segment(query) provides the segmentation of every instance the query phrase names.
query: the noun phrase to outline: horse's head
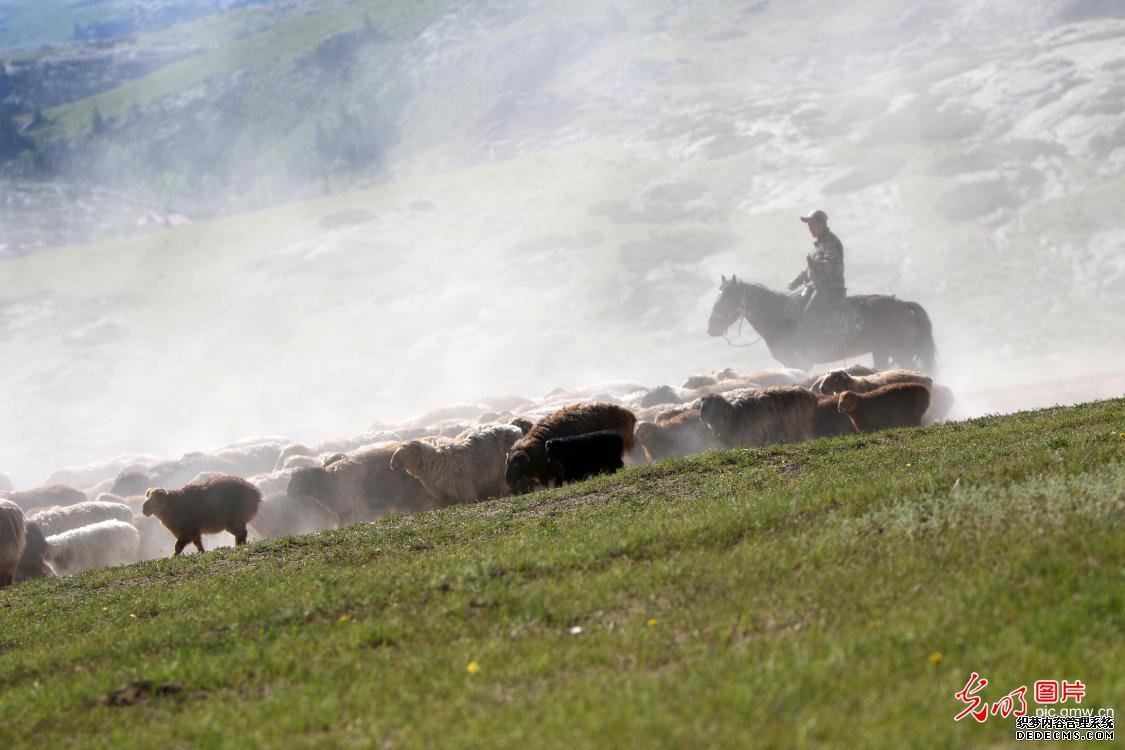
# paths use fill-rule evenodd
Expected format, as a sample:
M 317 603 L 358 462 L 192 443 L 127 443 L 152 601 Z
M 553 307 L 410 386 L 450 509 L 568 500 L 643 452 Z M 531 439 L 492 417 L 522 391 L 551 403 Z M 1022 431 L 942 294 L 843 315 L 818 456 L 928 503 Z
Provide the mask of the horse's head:
M 728 328 L 736 321 L 743 311 L 743 298 L 741 285 L 733 274 L 729 280 L 723 275 L 721 282 L 718 296 L 715 302 L 709 318 L 708 327 L 708 334 L 714 337 L 724 335 Z

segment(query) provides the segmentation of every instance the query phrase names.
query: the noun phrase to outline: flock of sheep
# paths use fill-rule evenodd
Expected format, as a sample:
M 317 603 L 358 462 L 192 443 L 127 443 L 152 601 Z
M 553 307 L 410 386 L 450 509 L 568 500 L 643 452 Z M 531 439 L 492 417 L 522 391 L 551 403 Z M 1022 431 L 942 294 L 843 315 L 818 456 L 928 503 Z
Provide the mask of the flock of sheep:
M 203 535 L 223 534 L 222 543 L 313 532 L 398 513 L 422 512 L 452 504 L 527 492 L 642 463 L 725 448 L 757 446 L 942 421 L 952 407 L 952 393 L 923 373 L 905 370 L 879 372 L 857 365 L 815 376 L 794 369 L 775 369 L 740 375 L 730 370 L 689 377 L 681 387 L 648 388 L 632 382 L 610 382 L 575 390 L 556 389 L 537 402 L 512 396 L 446 407 L 399 425 L 377 424 L 365 435 L 308 446 L 278 438 L 255 439 L 174 460 L 129 455 L 55 473 L 41 487 L 15 492 L 4 474 L 0 477 L 0 585 L 178 554 L 189 544 L 204 552 Z

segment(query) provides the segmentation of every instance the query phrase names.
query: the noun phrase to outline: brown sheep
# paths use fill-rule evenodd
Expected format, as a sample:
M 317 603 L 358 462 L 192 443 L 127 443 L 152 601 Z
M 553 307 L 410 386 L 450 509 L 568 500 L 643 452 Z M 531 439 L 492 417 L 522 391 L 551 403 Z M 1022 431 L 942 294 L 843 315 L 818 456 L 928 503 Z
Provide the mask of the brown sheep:
M 371 448 L 347 455 L 325 467 L 311 467 L 294 470 L 287 486 L 286 494 L 293 499 L 305 496 L 313 498 L 337 515 L 340 525 L 369 521 L 393 513 L 409 513 L 430 510 L 438 507 L 434 498 L 414 477 L 404 471 L 391 469 L 390 458 L 401 444 L 396 443 Z
M 831 371 L 828 372 L 815 374 L 807 378 L 801 385 L 811 390 L 818 395 L 822 395 L 821 383 L 824 379 Z M 875 368 L 857 363 L 842 369 L 848 374 L 852 376 L 865 376 L 877 374 L 879 371 Z
M 176 539 L 173 556 L 179 556 L 186 544 L 193 543 L 200 553 L 204 552 L 201 535 L 227 531 L 234 535 L 236 545 L 245 544 L 248 534 L 247 525 L 255 516 L 261 501 L 261 493 L 256 487 L 240 477 L 226 476 L 211 479 L 201 484 L 190 484 L 179 490 L 156 488 L 148 490 L 142 511 L 145 516 L 156 516 Z
M 511 425 L 486 425 L 468 430 L 451 441 L 416 440 L 404 444 L 391 456 L 390 465 L 393 470 L 404 470 L 418 480 L 440 504 L 445 505 L 508 495 L 509 491 L 504 478 L 504 471 L 507 452 L 524 434 L 519 428 Z
M 695 455 L 717 448 L 718 444 L 710 430 L 700 421 L 698 409 L 686 409 L 667 416 L 667 412 L 658 416 L 656 422 L 640 422 L 635 429 L 636 442 L 642 447 L 648 460 L 653 461 L 668 458 Z
M 17 582 L 41 578 L 54 577 L 55 573 L 46 560 L 47 550 L 46 538 L 38 524 L 34 521 L 26 521 L 26 543 L 14 577 Z
M 868 432 L 901 427 L 919 426 L 930 403 L 930 389 L 920 383 L 894 383 L 867 393 L 858 393 L 847 391 L 840 395 L 838 408 L 841 413 L 848 415 L 858 432 Z
M 548 488 L 558 478 L 546 459 L 545 446 L 547 440 L 558 437 L 565 437 L 603 430 L 612 430 L 621 434 L 625 452 L 631 451 L 634 445 L 635 415 L 630 410 L 614 404 L 602 402 L 582 402 L 566 406 L 548 415 L 537 422 L 528 433 L 514 444 L 508 454 L 505 470 L 505 480 L 512 491 L 518 494 L 530 491 L 537 484 Z
M 508 424 L 518 427 L 525 436 L 529 432 L 534 425 L 532 421 L 524 417 L 516 417 L 511 419 Z
M 731 401 L 719 395 L 711 395 L 704 398 L 700 406 L 700 417 L 724 447 L 748 447 L 787 442 L 797 442 L 810 439 L 814 436 L 817 397 L 809 391 L 795 386 L 779 386 L 751 391 Z
M 24 515 L 20 507 L 10 500 L 0 499 L 0 588 L 8 586 L 14 582 L 19 563 L 26 544 L 26 525 Z
M 822 395 L 830 395 L 850 391 L 858 393 L 866 393 L 886 385 L 894 383 L 916 383 L 924 385 L 928 389 L 932 387 L 933 382 L 931 377 L 919 372 L 908 370 L 891 370 L 864 376 L 854 376 L 843 370 L 835 370 L 824 376 L 819 385 Z
M 815 437 L 831 437 L 845 435 L 856 434 L 856 429 L 849 417 L 838 410 L 839 395 L 821 396 L 817 401 L 816 418 L 814 432 Z
M 27 490 L 5 493 L 4 497 L 20 506 L 22 510 L 26 511 L 53 506 L 68 506 L 87 500 L 86 496 L 82 491 L 66 485 L 54 484 L 39 487 Z

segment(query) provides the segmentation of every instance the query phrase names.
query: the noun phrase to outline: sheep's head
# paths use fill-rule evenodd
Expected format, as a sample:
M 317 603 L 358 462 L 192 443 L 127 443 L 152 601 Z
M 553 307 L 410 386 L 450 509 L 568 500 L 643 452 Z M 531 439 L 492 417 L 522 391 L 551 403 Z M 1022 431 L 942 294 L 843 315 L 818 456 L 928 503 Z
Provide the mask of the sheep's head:
M 834 370 L 826 375 L 821 381 L 820 386 L 821 393 L 825 395 L 832 395 L 843 391 L 853 389 L 855 382 L 850 374 L 843 370 Z
M 146 499 L 142 507 L 142 511 L 145 516 L 159 515 L 169 494 L 167 490 L 160 488 L 150 488 L 146 493 Z
M 411 471 L 417 468 L 422 459 L 422 454 L 426 447 L 424 444 L 418 441 L 409 441 L 398 448 L 392 455 L 390 461 L 390 469 L 397 471 Z
M 854 412 L 858 405 L 859 397 L 856 393 L 849 391 L 845 391 L 839 396 L 838 409 L 840 413 L 850 414 Z
M 515 417 L 509 423 L 510 425 L 518 427 L 523 433 L 525 435 L 530 431 L 533 426 L 531 420 L 521 417 Z
M 715 394 L 704 397 L 700 403 L 700 420 L 712 430 L 715 434 L 720 435 L 730 432 L 734 411 L 733 407 L 723 396 Z
M 636 425 L 634 433 L 635 441 L 643 445 L 654 437 L 657 433 L 659 429 L 656 424 L 646 421 L 642 421 Z
M 534 489 L 535 481 L 531 475 L 532 468 L 530 455 L 525 451 L 519 450 L 508 456 L 505 468 L 505 481 L 514 494 L 524 494 Z
M 307 467 L 296 470 L 291 474 L 286 493 L 289 498 L 295 499 L 302 496 L 306 496 L 322 500 L 327 493 L 330 481 L 330 473 L 323 467 Z

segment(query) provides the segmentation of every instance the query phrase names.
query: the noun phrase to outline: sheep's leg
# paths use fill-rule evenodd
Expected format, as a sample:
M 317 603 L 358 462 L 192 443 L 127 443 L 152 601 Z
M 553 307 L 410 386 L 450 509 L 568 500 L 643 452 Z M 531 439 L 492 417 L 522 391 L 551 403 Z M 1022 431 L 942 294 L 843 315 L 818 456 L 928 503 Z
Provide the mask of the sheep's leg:
M 0 588 L 6 587 L 12 585 L 14 582 L 14 574 L 4 573 L 0 575 Z
M 235 530 L 234 534 L 236 542 L 236 546 L 244 545 L 247 541 L 248 532 L 245 526 L 239 530 Z
M 205 552 L 202 542 L 201 537 L 197 535 L 192 541 L 198 550 L 199 553 L 201 554 Z
M 191 540 L 185 539 L 178 539 L 176 543 L 173 556 L 180 556 L 184 548 Z

